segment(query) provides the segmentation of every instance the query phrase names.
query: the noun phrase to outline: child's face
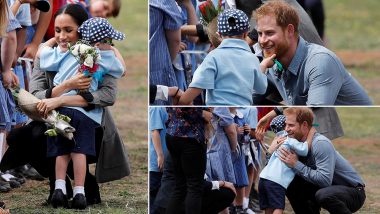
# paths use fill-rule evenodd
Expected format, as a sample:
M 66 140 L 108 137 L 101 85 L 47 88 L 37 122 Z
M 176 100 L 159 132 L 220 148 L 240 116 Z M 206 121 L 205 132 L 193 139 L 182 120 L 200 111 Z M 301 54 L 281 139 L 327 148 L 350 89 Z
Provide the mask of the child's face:
M 110 3 L 108 2 L 110 1 L 102 0 L 94 0 L 91 2 L 90 9 L 90 14 L 94 17 L 100 17 L 104 18 L 111 17 L 112 15 L 112 8 Z

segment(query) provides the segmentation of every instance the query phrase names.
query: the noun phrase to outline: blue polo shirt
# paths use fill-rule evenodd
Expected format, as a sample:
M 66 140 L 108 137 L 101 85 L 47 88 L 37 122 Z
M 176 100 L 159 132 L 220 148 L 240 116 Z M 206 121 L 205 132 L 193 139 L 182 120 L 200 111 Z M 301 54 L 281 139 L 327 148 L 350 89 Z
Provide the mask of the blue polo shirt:
M 160 137 L 164 158 L 167 154 L 167 150 L 165 138 L 166 132 L 166 128 L 165 123 L 168 119 L 168 115 L 165 108 L 163 107 L 150 107 L 149 110 L 149 171 L 152 171 L 159 172 L 159 170 L 157 162 L 157 155 L 152 141 L 151 132 L 154 130 L 158 130 L 160 133 Z
M 209 53 L 201 64 L 194 73 L 193 79 L 189 87 L 206 89 L 206 105 L 236 105 L 243 106 L 252 105 L 252 93 L 262 94 L 265 93 L 267 85 L 267 80 L 265 75 L 260 70 L 259 60 L 257 58 L 251 51 L 248 45 L 244 40 L 238 39 L 224 39 L 219 47 Z
M 283 162 L 278 158 L 277 149 L 271 156 L 267 164 L 264 168 L 260 174 L 260 178 L 264 178 L 265 179 L 270 180 L 282 186 L 286 189 L 295 176 L 295 172 Z M 289 150 L 293 150 L 300 156 L 306 156 L 308 153 L 308 142 L 300 142 L 293 138 L 288 137 L 285 141 L 279 148 L 283 147 Z
M 279 76 L 276 65 L 269 69 L 267 76 L 269 81 L 273 82 L 287 105 L 372 105 L 372 101 L 368 96 L 366 92 L 359 82 L 353 78 L 351 74 L 347 71 L 342 63 L 334 53 L 322 46 L 306 42 L 301 36 L 296 51 L 296 52 L 288 68 Z

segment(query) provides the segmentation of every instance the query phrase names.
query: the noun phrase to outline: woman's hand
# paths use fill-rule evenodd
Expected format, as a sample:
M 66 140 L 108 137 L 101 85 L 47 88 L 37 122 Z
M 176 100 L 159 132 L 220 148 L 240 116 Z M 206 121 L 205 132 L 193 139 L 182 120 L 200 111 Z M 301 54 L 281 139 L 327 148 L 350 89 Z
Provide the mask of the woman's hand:
M 46 118 L 50 111 L 51 111 L 59 107 L 61 107 L 62 103 L 62 98 L 60 97 L 56 97 L 54 98 L 44 99 L 40 101 L 37 105 L 37 110 L 39 111 L 40 115 Z
M 244 126 L 236 126 L 237 128 L 237 133 L 240 134 L 244 134 Z
M 78 72 L 78 73 L 69 79 L 65 80 L 63 83 L 68 91 L 71 90 L 76 89 L 81 90 L 85 90 L 89 88 L 92 80 L 92 77 L 87 77 L 83 74 Z

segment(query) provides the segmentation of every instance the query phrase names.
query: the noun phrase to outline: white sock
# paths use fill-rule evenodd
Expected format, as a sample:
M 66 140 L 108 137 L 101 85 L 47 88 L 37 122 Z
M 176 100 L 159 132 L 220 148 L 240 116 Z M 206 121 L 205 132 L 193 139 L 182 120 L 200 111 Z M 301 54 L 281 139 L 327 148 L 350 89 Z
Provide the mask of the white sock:
M 244 196 L 243 203 L 243 209 L 248 208 L 249 200 L 249 198 L 245 197 Z
M 73 195 L 75 198 L 75 195 L 80 193 L 84 195 L 85 195 L 84 188 L 84 186 L 75 186 L 73 190 Z
M 66 187 L 65 183 L 66 184 L 65 180 L 61 179 L 57 179 L 55 182 L 55 189 L 61 189 L 63 193 L 64 194 L 66 195 L 67 194 L 66 191 Z

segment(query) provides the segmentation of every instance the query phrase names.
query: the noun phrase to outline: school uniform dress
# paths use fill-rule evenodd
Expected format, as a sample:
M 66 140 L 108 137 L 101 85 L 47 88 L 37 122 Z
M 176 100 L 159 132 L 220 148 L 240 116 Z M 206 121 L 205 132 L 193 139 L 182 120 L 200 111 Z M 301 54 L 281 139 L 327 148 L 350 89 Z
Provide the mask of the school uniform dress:
M 244 160 L 245 156 L 243 151 L 242 148 L 243 144 L 250 142 L 247 138 L 246 139 L 247 135 L 241 134 L 237 134 L 238 140 L 238 141 L 240 148 L 237 152 L 232 153 L 232 158 L 236 181 L 235 186 L 239 187 L 243 187 L 248 186 L 249 181 L 248 180 L 247 168 Z M 231 114 L 232 119 L 233 117 L 234 123 L 238 125 L 238 127 L 244 126 L 245 123 L 246 125 L 246 121 L 242 113 L 237 111 L 236 115 Z
M 2 75 L 0 75 L 0 130 L 3 130 L 10 131 L 14 114 L 15 105 L 11 92 L 7 89 L 3 87 L 2 79 Z M 8 25 L 6 29 L 7 33 L 17 29 L 21 27 L 19 23 L 15 18 L 13 14 L 9 8 L 8 13 Z M 2 64 L 0 59 L 0 61 L 0 67 Z M 2 41 L 1 37 L 0 39 L 0 43 Z
M 211 145 L 207 153 L 207 161 L 206 174 L 209 181 L 227 181 L 236 184 L 235 173 L 232 161 L 232 153 L 229 140 L 224 130 L 224 127 L 228 126 L 234 123 L 234 122 L 227 107 L 216 107 L 213 111 L 213 115 L 212 124 L 215 131 L 215 135 L 213 136 Z
M 149 52 L 150 56 L 149 65 L 149 83 L 154 85 L 177 86 L 176 76 L 174 72 L 166 38 L 165 33 L 166 30 L 178 30 L 182 26 L 181 19 L 181 14 L 175 2 L 167 0 L 149 0 L 149 13 L 150 19 L 149 42 Z M 169 104 L 169 102 L 157 101 L 156 100 L 155 104 Z

